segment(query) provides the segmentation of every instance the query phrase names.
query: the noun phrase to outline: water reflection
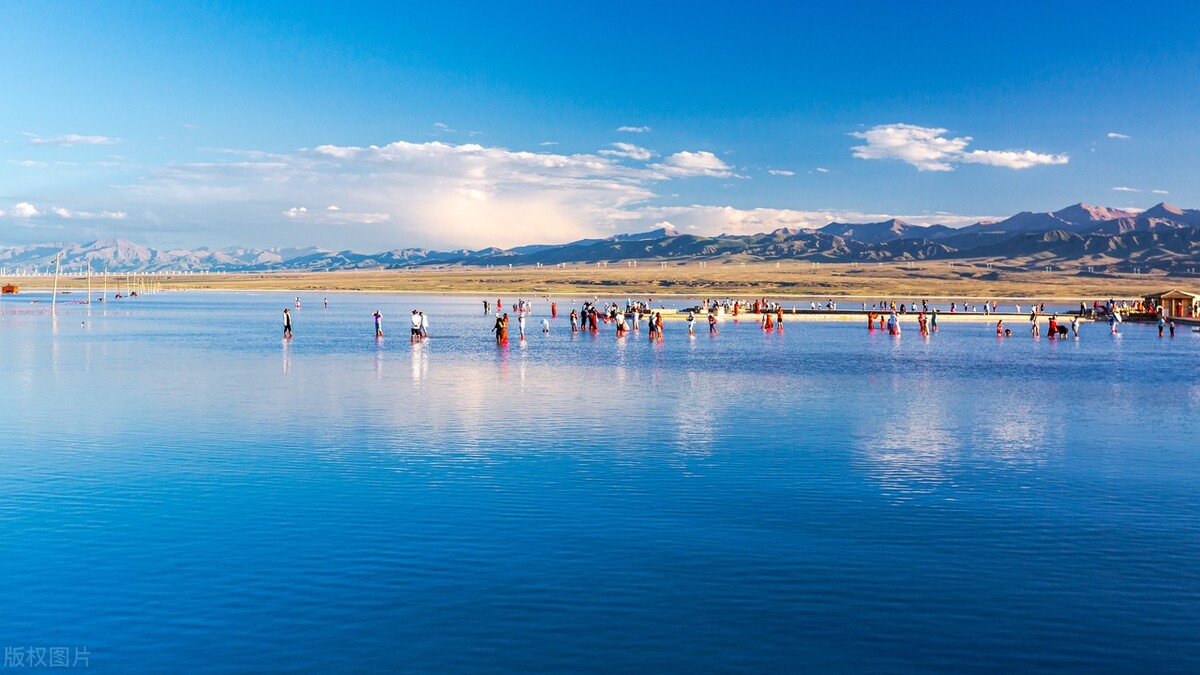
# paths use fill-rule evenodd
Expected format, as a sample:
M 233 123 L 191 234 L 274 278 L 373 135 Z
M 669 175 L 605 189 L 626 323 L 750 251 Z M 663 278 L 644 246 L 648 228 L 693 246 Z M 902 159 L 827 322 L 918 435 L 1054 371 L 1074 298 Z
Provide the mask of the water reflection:
M 423 341 L 412 345 L 410 351 L 410 361 L 411 379 L 413 385 L 419 385 L 425 377 L 427 373 L 429 364 L 426 344 Z
M 892 376 L 889 396 L 880 402 L 882 407 L 878 417 L 856 431 L 857 453 L 868 476 L 879 483 L 884 493 L 900 501 L 913 495 L 934 493 L 941 487 L 954 488 L 954 480 L 950 465 L 958 460 L 960 442 L 952 430 L 958 427 L 947 408 L 947 402 L 937 389 L 938 384 L 925 375 L 899 376 Z

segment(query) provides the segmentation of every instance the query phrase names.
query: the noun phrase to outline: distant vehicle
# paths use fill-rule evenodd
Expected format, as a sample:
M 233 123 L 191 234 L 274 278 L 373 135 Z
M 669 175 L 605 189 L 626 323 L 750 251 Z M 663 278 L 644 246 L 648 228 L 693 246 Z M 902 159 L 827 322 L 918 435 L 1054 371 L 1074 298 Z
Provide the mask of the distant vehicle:
M 0 289 L 0 293 L 5 294 L 19 294 L 19 287 L 15 285 L 11 284 L 7 284 Z

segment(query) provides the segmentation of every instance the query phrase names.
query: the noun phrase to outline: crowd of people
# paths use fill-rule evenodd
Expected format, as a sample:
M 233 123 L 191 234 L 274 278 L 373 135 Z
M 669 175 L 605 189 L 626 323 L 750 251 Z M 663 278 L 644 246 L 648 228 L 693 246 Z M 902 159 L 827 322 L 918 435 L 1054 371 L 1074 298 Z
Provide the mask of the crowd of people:
M 601 325 L 613 324 L 618 338 L 641 331 L 644 320 L 648 339 L 661 340 L 664 334 L 663 308 L 654 309 L 652 298 L 600 304 L 597 297 L 571 309 L 569 319 L 571 333 L 599 332 Z M 1068 323 L 1061 322 L 1057 313 L 1046 314 L 1045 303 L 1033 304 L 1029 309 L 1030 332 L 1034 338 L 1041 337 L 1041 322 L 1045 319 L 1049 339 L 1078 338 L 1081 319 L 1107 320 L 1112 333 L 1118 333 L 1123 314 L 1154 312 L 1157 316 L 1157 334 L 1175 336 L 1176 326 L 1174 320 L 1166 316 L 1161 308 L 1142 307 L 1142 303 L 1117 303 L 1110 298 L 1107 302 L 1095 301 L 1091 307 L 1081 301 L 1078 313 L 1072 313 Z M 696 310 L 688 311 L 686 318 L 688 334 L 693 335 L 698 312 L 706 316 L 710 334 L 718 333 L 718 316 L 728 314 L 737 317 L 744 313 L 756 317 L 762 331 L 783 331 L 785 311 L 781 303 L 762 298 L 748 301 L 731 299 L 713 300 L 704 298 Z M 870 331 L 880 330 L 892 335 L 901 334 L 901 317 L 915 312 L 918 329 L 922 337 L 938 333 L 939 308 L 931 308 L 926 300 L 898 303 L 891 299 L 869 304 L 862 302 Z M 494 313 L 493 331 L 497 344 L 508 343 L 510 316 L 499 298 L 494 304 L 489 300 L 482 300 L 485 313 Z M 429 318 L 423 310 L 413 309 L 410 316 L 410 343 L 419 343 L 429 338 Z M 533 312 L 534 302 L 520 298 L 511 305 L 516 321 L 519 340 L 526 340 L 526 318 Z M 949 313 L 955 311 L 997 313 L 998 302 L 991 301 L 978 304 L 950 302 Z M 557 302 L 546 297 L 550 317 L 540 319 L 542 333 L 550 333 L 550 319 L 558 316 Z M 283 311 L 283 337 L 293 338 L 292 307 Z M 382 311 L 373 312 L 375 335 L 378 339 L 384 336 Z M 1012 331 L 1001 318 L 995 323 L 996 337 L 1012 337 Z M 831 299 L 822 308 L 829 311 L 836 311 L 837 303 Z M 300 297 L 296 297 L 293 306 L 297 311 L 302 306 Z M 815 311 L 823 309 L 813 300 L 809 306 Z M 1016 313 L 1021 313 L 1022 304 L 1015 304 Z M 328 299 L 324 298 L 324 306 L 328 309 Z

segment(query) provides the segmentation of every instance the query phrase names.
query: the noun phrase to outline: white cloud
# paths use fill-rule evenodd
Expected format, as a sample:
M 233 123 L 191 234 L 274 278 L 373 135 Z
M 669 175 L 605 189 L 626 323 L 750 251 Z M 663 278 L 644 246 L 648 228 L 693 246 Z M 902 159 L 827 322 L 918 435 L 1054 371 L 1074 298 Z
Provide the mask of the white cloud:
M 1065 155 L 1048 155 L 1027 150 L 1021 151 L 1004 151 L 976 150 L 961 156 L 958 160 L 963 163 L 972 163 L 1003 167 L 1013 169 L 1023 169 L 1041 165 L 1047 165 L 1066 164 L 1070 159 Z
M 831 171 L 827 168 L 821 167 L 816 167 L 816 171 L 820 173 L 828 173 Z
M 649 206 L 629 210 L 621 215 L 625 230 L 648 229 L 655 223 L 666 220 L 691 233 L 709 236 L 720 234 L 750 234 L 770 231 L 781 228 L 817 229 L 831 222 L 879 222 L 894 218 L 916 225 L 942 224 L 953 227 L 963 226 L 986 220 L 998 220 L 993 216 L 959 215 L 945 213 L 901 215 L 830 209 L 813 210 L 772 209 L 768 208 L 739 209 L 731 206 L 692 205 L 688 206 Z
M 1159 194 L 1164 195 L 1169 194 L 1169 192 L 1165 190 L 1157 189 L 1153 189 L 1151 192 L 1155 194 Z
M 50 209 L 52 214 L 61 218 L 68 219 L 97 220 L 95 219 L 112 220 L 124 220 L 127 216 L 126 212 L 122 211 L 101 211 L 97 212 L 81 211 L 76 211 L 57 206 Z
M 662 171 L 624 166 L 615 158 L 598 155 L 516 151 L 473 144 L 399 142 L 381 146 L 320 146 L 248 161 L 243 159 L 162 166 L 151 170 L 144 182 L 127 188 L 128 197 L 169 222 L 188 223 L 226 230 L 226 238 L 247 240 L 240 224 L 250 220 L 265 224 L 291 222 L 286 235 L 295 243 L 330 241 L 333 245 L 378 248 L 409 245 L 455 248 L 466 246 L 513 245 L 539 241 L 554 242 L 593 236 L 604 229 L 611 211 L 654 197 L 649 186 L 672 178 Z M 332 225 L 355 226 L 341 229 L 331 242 L 328 227 Z M 341 210 L 331 211 L 313 204 L 338 205 Z
M 310 212 L 308 208 L 303 206 L 292 207 L 282 212 L 285 217 L 294 220 L 302 220 L 310 224 L 323 225 L 365 224 L 370 225 L 388 221 L 392 216 L 387 213 L 363 213 L 346 211 L 335 205 L 330 205 L 323 210 Z
M 559 145 L 559 142 L 555 141 L 544 141 L 540 143 L 539 144 L 539 145 L 544 147 L 555 146 Z
M 398 245 L 450 248 L 554 242 L 617 233 L 628 209 L 656 197 L 656 185 L 697 176 L 733 177 L 732 169 L 710 151 L 677 152 L 650 166 L 628 166 L 624 157 L 597 154 L 564 154 L 551 151 L 517 151 L 468 143 L 398 141 L 382 146 L 318 146 L 286 153 L 238 154 L 215 161 L 165 165 L 150 169 L 140 183 L 123 188 L 122 205 L 131 212 L 148 213 L 181 229 L 206 228 L 209 241 L 222 235 L 225 240 L 245 244 L 253 232 L 266 245 L 320 243 L 377 250 Z M 634 145 L 613 145 L 613 152 L 641 158 L 649 151 Z M 260 223 L 257 230 L 247 230 L 246 222 Z M 272 233 L 271 224 L 289 226 Z M 339 205 L 338 212 L 319 205 Z M 333 225 L 342 226 L 331 236 Z
M 1107 137 L 1111 139 L 1130 139 L 1130 136 L 1120 133 L 1112 132 L 1107 133 Z
M 447 124 L 439 121 L 433 124 L 433 127 L 439 132 L 448 132 L 446 133 L 454 132 L 454 129 L 450 128 Z
M 1137 188 L 1122 186 L 1112 187 L 1112 191 L 1125 192 L 1141 192 L 1141 190 Z
M 976 150 L 968 152 L 966 147 L 974 140 L 970 137 L 946 138 L 947 129 L 923 127 L 909 124 L 898 123 L 875 126 L 863 132 L 854 132 L 849 135 L 866 141 L 865 145 L 852 147 L 853 156 L 862 159 L 898 159 L 915 167 L 920 171 L 953 171 L 956 163 L 973 163 L 1016 169 L 1023 169 L 1038 165 L 1065 164 L 1070 160 L 1066 154 L 1046 154 L 1025 150 Z
M 795 172 L 794 171 L 778 169 L 769 169 L 768 172 L 770 175 L 781 176 L 794 176 Z
M 653 165 L 630 165 L 624 157 L 597 154 L 567 154 L 550 151 L 518 151 L 469 143 L 399 141 L 379 146 L 321 146 L 280 153 L 263 152 L 226 154 L 213 161 L 161 165 L 147 169 L 140 182 L 111 189 L 111 212 L 132 214 L 119 236 L 136 236 L 139 229 L 153 223 L 156 232 L 170 231 L 200 244 L 281 245 L 317 244 L 371 251 L 412 245 L 443 249 L 559 242 L 645 229 L 663 221 L 675 222 L 681 230 L 703 234 L 764 231 L 781 227 L 819 227 L 831 221 L 884 221 L 892 215 L 833 210 L 744 209 L 705 205 L 661 207 L 651 199 L 676 199 L 679 191 L 669 184 L 697 176 L 734 177 L 733 169 L 711 151 L 674 152 Z M 940 213 L 900 217 L 916 223 L 968 224 L 983 218 Z
M 610 144 L 616 149 L 608 149 L 599 151 L 599 155 L 627 158 L 642 161 L 648 160 L 656 155 L 654 151 L 629 143 L 618 142 Z
M 34 134 L 26 134 L 29 144 L 36 145 L 53 145 L 67 147 L 82 145 L 111 145 L 121 142 L 118 138 L 96 135 L 88 135 L 68 134 L 52 137 L 44 137 Z
M 697 176 L 722 177 L 729 177 L 734 175 L 729 166 L 710 151 L 699 151 L 695 152 L 681 151 L 666 157 L 662 163 L 652 165 L 651 168 L 662 172 L 670 176 L 680 177 Z
M 620 126 L 615 130 L 619 132 L 634 133 L 646 133 L 652 130 L 649 126 Z
M 9 163 L 26 168 L 46 168 L 50 165 L 45 162 L 30 160 L 8 160 Z
M 58 206 L 53 206 L 46 210 L 39 209 L 29 202 L 19 202 L 10 209 L 7 214 L 10 218 L 28 219 L 53 217 L 63 219 L 88 220 L 121 220 L 126 218 L 127 214 L 123 211 L 77 211 Z M 0 215 L 5 215 L 1 211 Z
M 26 202 L 21 202 L 14 205 L 10 211 L 11 217 L 18 218 L 32 218 L 42 215 L 40 211 L 30 203 Z

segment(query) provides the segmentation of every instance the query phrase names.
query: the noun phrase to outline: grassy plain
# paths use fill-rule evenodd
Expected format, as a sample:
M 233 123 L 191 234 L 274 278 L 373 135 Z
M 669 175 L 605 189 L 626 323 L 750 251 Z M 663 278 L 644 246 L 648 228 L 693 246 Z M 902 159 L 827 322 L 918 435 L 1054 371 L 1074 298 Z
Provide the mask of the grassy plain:
M 606 266 L 571 264 L 564 267 L 461 267 L 295 273 L 209 274 L 166 274 L 145 276 L 165 289 L 331 291 L 381 291 L 435 293 L 472 293 L 487 297 L 520 294 L 637 295 L 817 297 L 836 296 L 919 298 L 1124 298 L 1174 287 L 1194 289 L 1197 280 L 1168 277 L 1164 274 L 1091 274 L 1084 267 L 1048 270 L 1034 265 L 1004 267 L 987 261 L 924 262 L 875 264 L 863 263 L 814 264 L 802 261 L 766 262 L 687 263 L 642 261 L 636 266 L 612 263 Z M 20 285 L 24 289 L 48 289 L 53 279 L 20 277 L 2 280 Z M 86 279 L 75 276 L 60 278 L 60 289 L 81 290 Z M 109 275 L 110 292 L 118 282 L 116 275 Z M 100 288 L 100 279 L 93 276 L 93 290 Z M 118 281 L 125 288 L 125 276 Z

